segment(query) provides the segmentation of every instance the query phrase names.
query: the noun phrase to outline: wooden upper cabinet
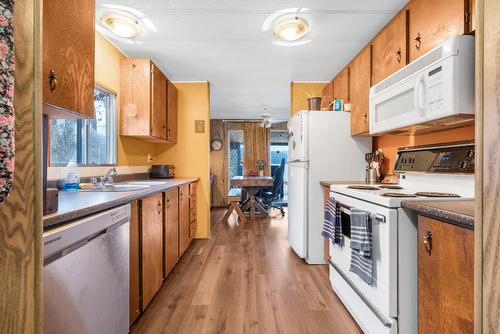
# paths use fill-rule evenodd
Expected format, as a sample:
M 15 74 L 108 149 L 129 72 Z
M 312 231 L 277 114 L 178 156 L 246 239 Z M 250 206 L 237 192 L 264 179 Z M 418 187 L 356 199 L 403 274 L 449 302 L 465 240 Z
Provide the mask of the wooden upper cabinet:
M 467 1 L 461 0 L 412 0 L 409 4 L 409 58 L 410 62 L 416 59 L 428 51 L 441 44 L 451 37 L 468 32 L 468 25 L 465 20 L 469 17 Z
M 165 192 L 165 222 L 164 245 L 164 259 L 165 261 L 164 266 L 165 270 L 164 274 L 165 278 L 172 270 L 176 264 L 179 258 L 179 191 L 177 187 L 169 189 Z
M 142 292 L 143 298 L 142 305 L 144 310 L 147 307 L 161 286 L 163 279 L 163 194 L 161 193 L 141 200 L 141 219 L 142 233 L 141 238 L 142 244 L 141 248 L 142 254 Z
M 189 184 L 179 186 L 179 258 L 185 252 L 189 245 L 191 240 L 190 235 L 190 223 L 189 194 Z
M 94 113 L 94 102 L 95 32 L 95 1 L 91 0 L 85 1 L 74 1 L 52 0 L 44 2 L 43 7 L 42 85 L 43 95 L 43 112 L 47 114 L 52 118 L 92 118 Z
M 352 103 L 351 118 L 351 135 L 367 135 L 369 131 L 369 92 L 371 85 L 371 46 L 368 45 L 353 59 L 349 67 L 350 69 L 349 83 L 350 89 L 350 102 Z
M 167 78 L 150 59 L 126 59 L 121 61 L 120 85 L 121 135 L 126 136 L 131 136 L 158 143 L 167 143 Z
M 152 92 L 151 97 L 152 101 L 151 112 L 151 134 L 153 137 L 165 140 L 167 139 L 167 80 L 165 76 L 155 64 L 151 62 L 152 82 Z
M 382 30 L 374 39 L 372 43 L 372 52 L 373 58 L 372 62 L 373 66 L 372 73 L 372 84 L 374 85 L 383 80 L 407 64 L 407 21 L 408 11 L 405 9 L 398 13 Z
M 177 89 L 173 83 L 168 80 L 167 83 L 167 141 L 170 143 L 177 143 L 177 120 L 178 98 L 178 93 Z
M 334 78 L 333 83 L 333 95 L 334 99 L 342 99 L 345 103 L 349 102 L 349 67 L 347 66 Z
M 322 91 L 322 96 L 321 109 L 328 109 L 333 100 L 334 95 L 333 80 L 331 81 L 325 85 Z
M 419 333 L 474 333 L 474 328 L 474 231 L 429 218 L 419 216 L 418 223 L 418 305 Z

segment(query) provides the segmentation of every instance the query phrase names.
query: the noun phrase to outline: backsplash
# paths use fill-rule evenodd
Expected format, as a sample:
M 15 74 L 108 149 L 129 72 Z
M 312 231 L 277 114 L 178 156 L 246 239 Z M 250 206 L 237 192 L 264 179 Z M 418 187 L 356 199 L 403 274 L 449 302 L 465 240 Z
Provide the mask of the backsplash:
M 98 166 L 94 167 L 48 167 L 47 179 L 49 182 L 54 181 L 58 181 L 64 179 L 69 170 L 76 170 L 81 178 L 88 178 L 92 177 L 101 176 L 105 174 L 112 166 Z M 149 172 L 150 166 L 144 165 L 146 166 L 115 166 L 118 176 L 122 175 L 135 174 L 144 174 Z

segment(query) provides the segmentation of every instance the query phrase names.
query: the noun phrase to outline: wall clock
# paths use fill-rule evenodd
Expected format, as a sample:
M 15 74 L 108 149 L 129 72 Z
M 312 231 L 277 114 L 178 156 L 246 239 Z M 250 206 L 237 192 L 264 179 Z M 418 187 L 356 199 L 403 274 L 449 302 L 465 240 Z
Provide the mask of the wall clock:
M 223 142 L 219 139 L 213 139 L 211 143 L 211 149 L 215 151 L 220 151 L 223 147 Z

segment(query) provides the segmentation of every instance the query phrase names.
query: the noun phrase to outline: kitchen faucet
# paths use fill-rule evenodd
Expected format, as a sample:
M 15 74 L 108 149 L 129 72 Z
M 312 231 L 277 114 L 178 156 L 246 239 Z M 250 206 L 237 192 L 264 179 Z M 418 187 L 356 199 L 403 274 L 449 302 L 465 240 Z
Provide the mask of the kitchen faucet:
M 100 178 L 100 185 L 102 186 L 106 186 L 107 183 L 109 178 L 111 178 L 110 184 L 111 183 L 113 183 L 112 178 L 112 176 L 116 176 L 117 174 L 116 168 L 114 166 L 107 171 L 105 175 Z

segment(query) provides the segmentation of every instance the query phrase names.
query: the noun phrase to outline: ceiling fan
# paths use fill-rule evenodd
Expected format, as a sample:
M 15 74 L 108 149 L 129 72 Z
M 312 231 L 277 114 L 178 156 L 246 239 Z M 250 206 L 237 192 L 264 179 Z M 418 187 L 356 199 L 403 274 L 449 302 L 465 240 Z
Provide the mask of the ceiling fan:
M 272 124 L 270 120 L 270 114 L 268 113 L 264 113 L 262 116 L 262 120 L 260 124 L 258 125 L 262 128 L 269 128 L 273 125 Z

